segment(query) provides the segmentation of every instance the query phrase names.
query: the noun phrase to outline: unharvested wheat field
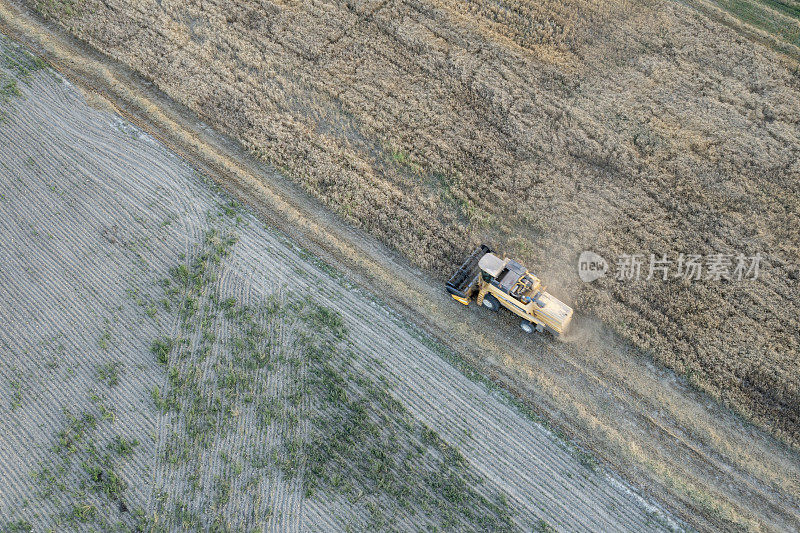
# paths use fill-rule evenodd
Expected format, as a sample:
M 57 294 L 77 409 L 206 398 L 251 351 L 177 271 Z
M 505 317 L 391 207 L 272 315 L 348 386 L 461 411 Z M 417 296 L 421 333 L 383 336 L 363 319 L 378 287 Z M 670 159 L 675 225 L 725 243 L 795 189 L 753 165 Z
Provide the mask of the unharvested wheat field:
M 89 107 L 80 92 L 47 66 L 0 35 L 3 122 L 0 126 L 0 230 L 2 234 L 0 303 L 2 359 L 0 363 L 0 530 L 302 531 L 438 529 L 496 531 L 646 531 L 680 529 L 682 525 L 578 449 L 532 420 L 512 397 L 474 376 L 472 380 L 451 364 L 453 356 L 382 303 L 242 208 L 154 139 L 113 113 Z
M 278 168 L 350 222 L 365 229 L 418 265 L 443 280 L 475 244 L 486 242 L 527 264 L 549 282 L 550 289 L 584 314 L 596 317 L 629 344 L 788 444 L 796 446 L 800 437 L 799 287 L 800 78 L 796 60 L 796 2 L 704 4 L 706 12 L 674 2 L 395 2 L 108 2 L 30 2 L 28 7 L 138 72 L 212 126 L 240 140 L 254 154 Z M 624 254 L 762 255 L 759 279 L 745 283 L 710 280 L 627 281 L 605 278 L 589 286 L 576 277 L 577 255 L 588 248 L 611 260 Z M 744 35 L 745 30 L 763 34 L 759 43 Z

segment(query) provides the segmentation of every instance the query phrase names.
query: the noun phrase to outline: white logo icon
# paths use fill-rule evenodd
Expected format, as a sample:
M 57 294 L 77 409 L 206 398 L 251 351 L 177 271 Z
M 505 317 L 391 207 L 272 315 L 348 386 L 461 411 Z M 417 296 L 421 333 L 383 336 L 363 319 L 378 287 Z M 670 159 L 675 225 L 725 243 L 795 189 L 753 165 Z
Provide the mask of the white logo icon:
M 581 280 L 588 283 L 592 282 L 604 276 L 608 270 L 608 264 L 604 258 L 600 255 L 590 251 L 585 251 L 580 254 L 578 261 L 578 274 Z

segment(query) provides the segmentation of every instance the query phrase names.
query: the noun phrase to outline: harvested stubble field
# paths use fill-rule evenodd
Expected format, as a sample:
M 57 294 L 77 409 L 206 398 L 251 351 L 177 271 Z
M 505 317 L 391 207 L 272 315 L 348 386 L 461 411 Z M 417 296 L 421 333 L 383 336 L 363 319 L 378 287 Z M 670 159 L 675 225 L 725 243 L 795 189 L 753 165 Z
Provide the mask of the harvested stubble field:
M 0 367 L 0 527 L 3 531 L 258 530 L 282 531 L 385 530 L 433 527 L 444 530 L 535 530 L 636 531 L 672 529 L 676 523 L 582 453 L 531 420 L 509 396 L 465 376 L 440 355 L 448 353 L 383 305 L 229 200 L 161 144 L 112 113 L 89 107 L 72 85 L 0 35 L 0 75 L 17 89 L 0 103 L 0 231 L 3 236 L 0 295 L 2 357 Z
M 800 444 L 799 271 L 800 73 L 797 63 L 798 13 L 796 1 L 694 3 L 581 1 L 532 3 L 514 1 L 256 2 L 247 0 L 207 2 L 29 0 L 29 7 L 142 75 L 214 127 L 238 139 L 255 154 L 278 167 L 347 220 L 361 226 L 423 268 L 444 278 L 474 244 L 485 240 L 526 263 L 581 312 L 594 315 L 639 350 L 790 445 Z M 710 280 L 657 282 L 604 280 L 587 286 L 574 275 L 577 254 L 588 248 L 611 260 L 623 254 L 702 254 L 763 255 L 761 275 L 756 281 L 741 283 Z

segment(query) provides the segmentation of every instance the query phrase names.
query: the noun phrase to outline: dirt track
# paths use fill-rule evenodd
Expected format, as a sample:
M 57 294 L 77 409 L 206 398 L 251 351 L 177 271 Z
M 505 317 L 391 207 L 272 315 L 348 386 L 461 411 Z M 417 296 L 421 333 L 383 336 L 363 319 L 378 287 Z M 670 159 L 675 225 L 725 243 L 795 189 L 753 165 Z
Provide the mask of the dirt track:
M 159 135 L 201 167 L 209 166 L 222 183 L 300 241 L 318 249 L 326 259 L 346 270 L 358 281 L 372 287 L 383 286 L 399 295 L 401 305 L 411 316 L 416 312 L 427 317 L 425 328 L 441 337 L 490 375 L 508 385 L 562 429 L 591 448 L 635 482 L 702 526 L 725 526 L 729 521 L 769 529 L 790 529 L 798 527 L 797 456 L 690 390 L 668 373 L 658 371 L 601 329 L 584 322 L 582 343 L 562 346 L 539 338 L 531 339 L 513 334 L 514 325 L 503 319 L 490 319 L 490 328 L 485 327 L 487 318 L 478 311 L 466 311 L 444 297 L 437 283 L 425 281 L 422 275 L 369 238 L 339 224 L 275 174 L 253 162 L 223 140 L 205 131 L 174 105 L 110 62 L 96 63 L 82 50 L 40 31 L 40 26 L 28 24 L 26 17 L 4 7 L 4 23 L 33 37 L 53 61 L 83 82 L 102 90 L 136 119 L 155 128 Z
M 1 257 L 3 327 L 0 340 L 6 351 L 0 374 L 21 384 L 2 386 L 0 525 L 25 519 L 38 528 L 75 526 L 129 524 L 131 511 L 138 508 L 173 530 L 186 523 L 204 527 L 220 516 L 228 526 L 272 530 L 330 531 L 361 523 L 364 507 L 324 496 L 307 499 L 299 482 L 276 472 L 260 477 L 249 462 L 280 443 L 287 428 L 273 424 L 263 433 L 256 422 L 257 412 L 240 403 L 230 432 L 215 431 L 212 447 L 196 449 L 182 442 L 182 412 L 157 412 L 149 398 L 154 387 L 168 398 L 169 380 L 150 347 L 150 340 L 185 330 L 190 353 L 202 352 L 202 338 L 211 337 L 210 357 L 234 364 L 223 355 L 241 332 L 234 322 L 222 317 L 211 318 L 208 331 L 199 321 L 186 323 L 159 295 L 172 266 L 190 262 L 209 227 L 239 237 L 212 283 L 219 295 L 255 309 L 271 295 L 282 301 L 294 298 L 340 311 L 349 334 L 347 346 L 357 375 L 387 378 L 393 394 L 417 422 L 430 427 L 465 457 L 484 494 L 505 493 L 515 526 L 526 531 L 545 522 L 563 531 L 660 531 L 673 522 L 604 469 L 594 470 L 573 449 L 519 411 L 505 396 L 467 378 L 434 351 L 426 337 L 378 300 L 346 282 L 249 213 L 228 210 L 225 197 L 212 192 L 198 174 L 153 139 L 111 113 L 89 108 L 77 91 L 58 76 L 39 66 L 19 82 L 20 95 L 2 106 L 7 118 L 0 128 L 1 230 L 6 239 Z M 66 489 L 50 486 L 41 472 L 56 471 L 59 438 L 54 438 L 66 416 L 61 407 L 75 414 L 97 410 L 104 415 L 93 438 L 104 445 L 115 434 L 139 442 L 130 456 L 118 460 L 120 476 L 129 487 L 118 507 L 84 494 L 68 465 L 58 476 Z M 271 333 L 264 347 L 280 360 L 303 359 L 289 322 L 264 320 Z M 293 379 L 288 363 L 259 375 L 258 396 L 274 396 Z M 68 511 L 78 502 L 89 502 L 97 514 L 76 523 Z M 98 367 L 110 363 L 119 364 L 118 384 L 99 377 Z M 212 488 L 231 475 L 227 503 L 220 503 Z M 188 461 L 174 456 L 174 443 L 199 456 Z M 398 527 L 423 524 L 422 514 L 410 519 L 400 514 Z M 200 490 L 194 494 L 186 483 L 196 468 Z M 15 48 L 0 37 L 0 48 L 7 54 Z M 230 465 L 242 460 L 239 473 L 232 476 Z M 219 375 L 203 383 L 215 389 Z

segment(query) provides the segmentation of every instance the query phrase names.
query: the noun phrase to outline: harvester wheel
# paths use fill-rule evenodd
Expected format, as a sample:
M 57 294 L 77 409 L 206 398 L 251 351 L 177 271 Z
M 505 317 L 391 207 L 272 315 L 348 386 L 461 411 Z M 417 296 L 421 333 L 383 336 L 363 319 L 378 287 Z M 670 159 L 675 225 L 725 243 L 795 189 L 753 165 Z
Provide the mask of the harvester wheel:
M 531 332 L 532 334 L 535 329 L 535 328 L 532 323 L 531 323 L 527 321 L 523 321 L 520 326 L 522 330 L 526 333 L 530 334 Z
M 482 305 L 488 309 L 495 312 L 499 310 L 500 305 L 498 301 L 494 296 L 490 294 L 485 294 Z

